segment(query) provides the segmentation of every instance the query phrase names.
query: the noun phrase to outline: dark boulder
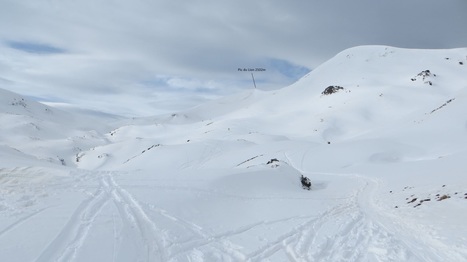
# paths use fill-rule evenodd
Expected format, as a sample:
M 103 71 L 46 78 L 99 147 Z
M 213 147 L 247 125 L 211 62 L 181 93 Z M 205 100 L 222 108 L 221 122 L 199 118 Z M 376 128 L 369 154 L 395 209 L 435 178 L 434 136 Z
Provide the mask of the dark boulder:
M 322 93 L 322 95 L 328 95 L 338 92 L 339 90 L 343 90 L 344 88 L 340 86 L 328 86 Z

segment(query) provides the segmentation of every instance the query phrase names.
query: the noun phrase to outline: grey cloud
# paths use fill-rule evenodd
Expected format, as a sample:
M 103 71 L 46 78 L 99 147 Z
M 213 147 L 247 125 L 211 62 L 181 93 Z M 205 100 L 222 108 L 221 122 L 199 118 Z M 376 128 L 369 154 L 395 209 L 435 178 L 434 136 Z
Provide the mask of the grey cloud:
M 267 62 L 273 60 L 284 61 L 299 68 L 314 68 L 343 49 L 358 45 L 376 44 L 415 48 L 450 48 L 467 46 L 467 36 L 464 32 L 467 21 L 465 1 L 459 0 L 402 0 L 382 1 L 366 0 L 292 1 L 268 0 L 248 1 L 244 0 L 228 1 L 199 0 L 189 1 L 148 0 L 70 1 L 1 0 L 0 19 L 0 42 L 39 43 L 67 51 L 39 59 L 7 49 L 12 46 L 1 46 L 3 67 L 8 67 L 0 73 L 0 77 L 19 83 L 14 86 L 25 92 L 37 92 L 39 86 L 42 93 L 61 93 L 65 96 L 88 97 L 94 93 L 133 94 L 151 94 L 151 90 L 172 89 L 177 95 L 185 88 L 151 80 L 166 80 L 183 79 L 187 85 L 187 93 L 190 87 L 207 85 L 206 90 L 201 87 L 195 89 L 223 94 L 250 87 L 249 76 L 236 72 L 238 67 L 266 66 L 269 71 L 256 77 L 265 89 L 277 88 L 291 83 L 295 78 L 286 75 L 278 66 Z

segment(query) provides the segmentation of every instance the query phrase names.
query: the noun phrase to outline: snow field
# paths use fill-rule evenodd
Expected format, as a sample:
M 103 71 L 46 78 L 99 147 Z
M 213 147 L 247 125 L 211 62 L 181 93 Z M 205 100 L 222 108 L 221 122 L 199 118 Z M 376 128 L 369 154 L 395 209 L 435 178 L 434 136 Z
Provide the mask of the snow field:
M 269 92 L 254 90 L 218 100 L 181 112 L 159 116 L 131 119 L 118 119 L 72 113 L 45 106 L 0 89 L 0 257 L 2 261 L 467 261 L 466 219 L 467 183 L 465 160 L 467 156 L 466 79 L 467 68 L 458 62 L 466 60 L 466 49 L 440 50 L 409 50 L 386 47 L 367 46 L 345 50 L 291 86 Z M 312 190 L 302 190 L 299 179 L 303 174 L 312 180 Z M 343 90 L 330 95 L 321 95 L 322 90 L 331 85 L 343 86 Z M 417 75 L 425 70 L 430 70 L 430 76 Z

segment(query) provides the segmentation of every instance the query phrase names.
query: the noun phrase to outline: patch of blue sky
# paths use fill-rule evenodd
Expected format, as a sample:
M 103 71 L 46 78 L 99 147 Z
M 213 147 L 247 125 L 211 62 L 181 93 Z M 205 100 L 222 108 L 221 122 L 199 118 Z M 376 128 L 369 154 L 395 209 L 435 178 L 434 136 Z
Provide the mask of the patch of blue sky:
M 293 80 L 297 80 L 305 75 L 311 71 L 309 68 L 291 63 L 285 60 L 272 58 L 268 58 L 267 61 L 268 67 L 272 70 L 276 70 L 280 73 L 288 78 Z
M 195 80 L 195 84 L 190 83 L 193 79 L 189 78 L 185 78 L 175 77 L 182 81 L 187 81 L 187 86 L 185 87 L 179 84 L 178 85 L 174 85 L 170 83 L 171 77 L 167 76 L 158 76 L 153 78 L 140 81 L 139 83 L 143 86 L 150 89 L 173 93 L 197 93 L 206 94 L 217 93 L 219 90 L 203 86 L 201 82 L 197 83 Z
M 65 49 L 46 44 L 34 42 L 22 41 L 10 41 L 6 43 L 9 47 L 17 50 L 29 53 L 36 54 L 46 55 L 53 54 L 59 54 L 64 53 L 67 51 Z
M 245 77 L 246 78 L 238 81 L 236 82 L 241 86 L 247 86 L 251 85 L 253 88 L 253 79 L 250 73 L 249 75 Z M 254 74 L 254 79 L 256 84 L 268 83 L 267 82 L 267 81 L 259 76 L 259 72 L 258 74 Z
M 169 84 L 167 83 L 170 78 L 168 77 L 163 77 L 155 76 L 157 77 L 149 78 L 145 79 L 138 82 L 140 84 L 144 87 L 147 87 L 152 89 L 157 88 L 164 89 L 169 87 Z

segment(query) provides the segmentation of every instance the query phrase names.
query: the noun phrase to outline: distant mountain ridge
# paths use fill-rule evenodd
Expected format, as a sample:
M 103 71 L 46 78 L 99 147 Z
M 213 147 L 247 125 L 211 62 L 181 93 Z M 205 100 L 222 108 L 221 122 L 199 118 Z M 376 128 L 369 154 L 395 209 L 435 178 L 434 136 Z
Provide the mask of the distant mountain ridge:
M 343 51 L 292 85 L 273 91 L 250 90 L 206 103 L 184 111 L 141 118 L 118 119 L 113 116 L 86 112 L 59 110 L 0 89 L 0 261 L 11 261 L 258 261 L 467 261 L 467 208 L 467 114 L 467 48 L 447 50 L 416 50 L 379 46 L 363 46 Z
M 121 121 L 122 128 L 115 129 L 115 134 L 108 142 L 102 130 L 109 130 L 82 117 L 32 101 L 14 93 L 0 89 L 0 112 L 2 116 L 4 129 L 13 130 L 11 136 L 4 133 L 2 140 L 6 141 L 23 133 L 30 140 L 36 141 L 50 139 L 75 140 L 71 137 L 91 137 L 100 141 L 99 145 L 106 144 L 117 137 L 118 131 L 139 126 L 163 125 L 161 126 L 182 125 L 209 126 L 209 133 L 203 128 L 189 132 L 191 136 L 210 138 L 219 135 L 224 129 L 234 131 L 235 127 L 247 122 L 250 129 L 239 132 L 253 132 L 291 139 L 298 136 L 317 143 L 344 141 L 361 136 L 379 136 L 378 132 L 387 133 L 391 130 L 398 130 L 402 128 L 413 133 L 436 130 L 435 116 L 456 114 L 463 111 L 467 92 L 467 48 L 443 50 L 427 50 L 405 49 L 383 46 L 362 46 L 345 50 L 320 66 L 295 83 L 282 89 L 273 91 L 250 90 L 231 96 L 211 101 L 188 110 L 171 114 Z M 324 90 L 332 85 L 342 88 L 338 92 L 328 95 L 323 95 Z M 76 161 L 76 152 L 63 155 L 67 163 Z M 77 129 L 87 132 L 86 127 L 91 133 L 86 136 L 74 134 Z M 448 118 L 441 117 L 444 125 L 453 125 Z M 246 135 L 240 133 L 235 136 Z

